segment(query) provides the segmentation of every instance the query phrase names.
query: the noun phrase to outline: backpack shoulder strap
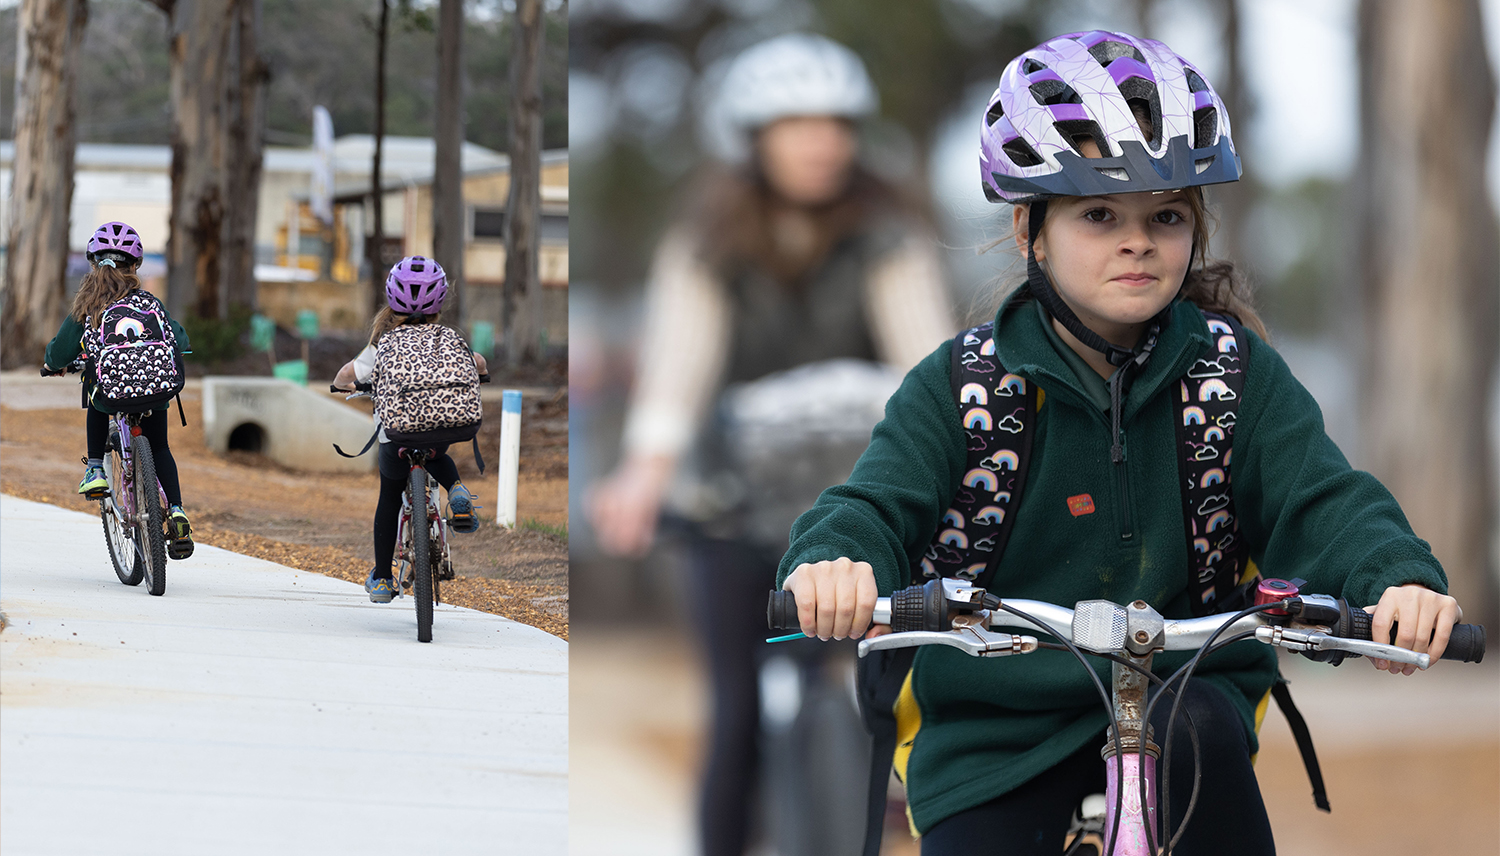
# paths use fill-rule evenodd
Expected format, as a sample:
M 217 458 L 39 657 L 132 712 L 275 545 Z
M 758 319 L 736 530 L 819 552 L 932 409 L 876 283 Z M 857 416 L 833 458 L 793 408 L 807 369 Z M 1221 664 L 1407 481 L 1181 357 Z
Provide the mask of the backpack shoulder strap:
M 925 578 L 958 577 L 986 586 L 995 572 L 1012 528 L 1028 468 L 1040 395 L 1038 387 L 1020 376 L 1006 371 L 997 358 L 991 321 L 960 333 L 952 342 L 951 386 L 967 443 L 965 474 L 933 539 L 916 570 Z
M 1248 545 L 1241 536 L 1232 491 L 1232 439 L 1243 392 L 1248 353 L 1244 328 L 1231 316 L 1204 311 L 1213 347 L 1178 382 L 1178 411 L 1175 427 L 1178 445 L 1184 521 L 1190 565 L 1188 585 L 1192 610 L 1197 617 L 1215 613 L 1229 605 L 1249 562 Z
M 913 578 L 959 577 L 987 586 L 995 571 L 1014 523 L 1013 510 L 1018 507 L 1030 455 L 1041 391 L 1026 379 L 1006 372 L 997 359 L 993 339 L 993 321 L 962 332 L 952 340 L 950 374 L 953 398 L 964 427 L 967 446 L 965 475 L 935 535 L 912 574 Z M 862 718 L 872 737 L 864 856 L 879 856 L 887 786 L 898 736 L 894 707 L 916 654 L 913 648 L 874 652 L 859 661 L 857 694 Z

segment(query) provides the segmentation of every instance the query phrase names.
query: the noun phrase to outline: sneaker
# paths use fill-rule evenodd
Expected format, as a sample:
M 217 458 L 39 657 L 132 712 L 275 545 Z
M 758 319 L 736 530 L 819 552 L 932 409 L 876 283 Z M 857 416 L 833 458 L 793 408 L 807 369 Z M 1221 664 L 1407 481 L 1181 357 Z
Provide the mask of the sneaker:
M 110 494 L 105 473 L 101 466 L 87 466 L 83 479 L 78 488 L 78 493 L 91 500 L 106 498 Z
M 190 557 L 194 550 L 194 543 L 191 537 L 191 526 L 187 516 L 181 506 L 171 506 L 168 513 L 167 526 L 169 542 L 168 547 L 168 554 L 172 559 L 180 560 Z
M 365 583 L 365 589 L 369 594 L 371 602 L 378 603 L 389 603 L 395 598 L 395 591 L 393 585 L 393 579 L 389 577 L 375 577 L 373 567 Z
M 448 494 L 448 499 L 450 515 L 449 520 L 454 532 L 469 533 L 477 530 L 479 521 L 474 513 L 474 505 L 471 494 L 462 484 L 455 484 Z

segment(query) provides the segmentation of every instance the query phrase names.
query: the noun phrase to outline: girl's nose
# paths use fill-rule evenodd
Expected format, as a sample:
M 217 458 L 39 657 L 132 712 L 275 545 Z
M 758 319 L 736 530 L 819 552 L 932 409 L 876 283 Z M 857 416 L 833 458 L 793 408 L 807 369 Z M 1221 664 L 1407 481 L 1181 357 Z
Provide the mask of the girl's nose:
M 1154 252 L 1156 246 L 1149 229 L 1145 224 L 1133 224 L 1122 238 L 1119 248 L 1122 252 L 1133 255 L 1144 256 Z

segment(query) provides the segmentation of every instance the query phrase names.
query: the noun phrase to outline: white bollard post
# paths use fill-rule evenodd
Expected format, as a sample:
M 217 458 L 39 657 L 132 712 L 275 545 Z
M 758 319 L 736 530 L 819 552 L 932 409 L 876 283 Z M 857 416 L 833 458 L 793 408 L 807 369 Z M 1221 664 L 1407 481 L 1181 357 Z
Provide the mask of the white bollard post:
M 503 396 L 498 478 L 497 521 L 502 526 L 513 529 L 517 522 L 517 504 L 521 406 L 522 396 L 520 390 L 505 390 Z

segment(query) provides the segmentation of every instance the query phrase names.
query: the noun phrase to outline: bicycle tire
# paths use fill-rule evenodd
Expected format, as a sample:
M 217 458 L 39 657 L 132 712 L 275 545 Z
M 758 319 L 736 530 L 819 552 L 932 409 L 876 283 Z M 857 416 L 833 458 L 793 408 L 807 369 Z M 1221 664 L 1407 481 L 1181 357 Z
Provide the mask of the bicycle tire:
M 135 471 L 134 486 L 138 542 L 142 548 L 144 571 L 149 593 L 155 597 L 164 594 L 166 583 L 166 555 L 164 531 L 164 519 L 154 461 L 149 442 L 143 436 L 132 439 L 132 455 Z
M 410 472 L 408 488 L 411 502 L 411 520 L 412 550 L 410 565 L 413 576 L 413 595 L 416 607 L 418 642 L 430 642 L 432 637 L 433 605 L 433 580 L 431 562 L 430 528 L 427 522 L 427 472 L 421 467 L 413 467 Z
M 110 494 L 100 500 L 100 513 L 106 544 L 115 572 L 122 583 L 128 586 L 140 585 L 144 577 L 144 569 L 140 552 L 130 534 L 130 525 L 125 521 L 126 510 L 119 506 L 126 493 L 124 486 L 124 462 L 120 453 L 113 449 L 107 453 L 105 472 Z

